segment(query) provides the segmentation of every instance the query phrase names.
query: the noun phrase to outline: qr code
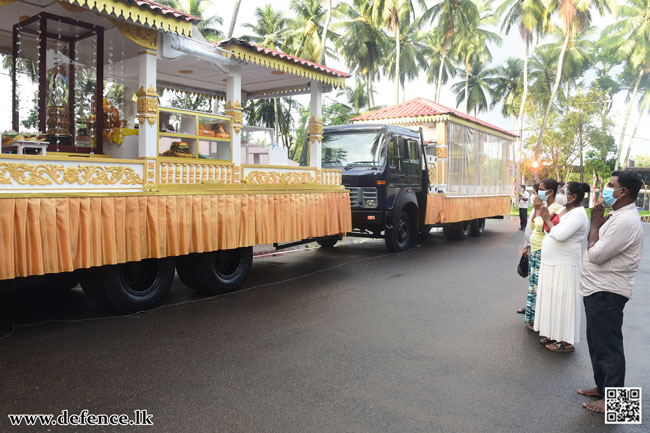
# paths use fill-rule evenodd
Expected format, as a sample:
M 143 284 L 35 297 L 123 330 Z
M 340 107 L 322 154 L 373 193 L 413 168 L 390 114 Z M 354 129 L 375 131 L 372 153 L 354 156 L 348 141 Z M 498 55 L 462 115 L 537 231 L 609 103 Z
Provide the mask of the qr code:
M 642 395 L 641 388 L 623 387 L 607 387 L 605 390 L 605 424 L 641 424 L 642 416 Z

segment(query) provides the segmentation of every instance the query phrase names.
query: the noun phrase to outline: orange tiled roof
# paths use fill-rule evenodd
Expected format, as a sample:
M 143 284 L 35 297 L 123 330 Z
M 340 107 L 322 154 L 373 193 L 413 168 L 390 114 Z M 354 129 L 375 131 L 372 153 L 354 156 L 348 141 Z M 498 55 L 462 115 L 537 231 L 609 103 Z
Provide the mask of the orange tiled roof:
M 439 104 L 424 98 L 416 98 L 396 105 L 365 113 L 351 119 L 351 121 L 380 121 L 390 119 L 407 118 L 411 120 L 417 121 L 419 117 L 433 116 L 447 114 L 481 125 L 514 137 L 518 135 L 498 127 L 475 117 L 466 114 L 459 111 Z

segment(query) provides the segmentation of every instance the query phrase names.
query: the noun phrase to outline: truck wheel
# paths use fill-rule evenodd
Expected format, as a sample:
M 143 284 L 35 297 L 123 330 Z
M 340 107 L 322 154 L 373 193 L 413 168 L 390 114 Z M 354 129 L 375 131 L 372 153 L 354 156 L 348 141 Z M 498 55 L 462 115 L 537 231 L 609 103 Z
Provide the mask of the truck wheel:
M 173 257 L 158 259 L 148 259 L 136 262 L 100 267 L 100 277 L 103 282 L 105 293 L 114 308 L 123 313 L 131 313 L 153 308 L 159 304 L 172 286 L 175 270 L 175 261 Z
M 84 269 L 79 271 L 80 284 L 89 304 L 101 310 L 108 311 L 114 310 L 114 308 L 106 293 L 103 281 L 103 277 L 101 267 L 96 268 Z
M 414 235 L 416 234 L 411 219 L 406 211 L 401 210 L 398 218 L 394 220 L 393 228 L 385 230 L 385 242 L 387 249 L 391 252 L 401 252 L 406 250 L 410 247 Z
M 485 219 L 483 218 L 478 218 L 480 219 L 476 219 L 471 222 L 471 236 L 475 237 L 479 237 L 483 234 L 485 226 Z
M 430 237 L 430 232 L 433 226 L 431 225 L 424 225 L 418 232 L 417 241 L 419 245 L 424 244 Z
M 198 270 L 196 265 L 201 254 L 194 254 L 176 257 L 176 270 L 179 277 L 183 284 L 192 289 L 196 290 L 200 290 L 201 283 Z
M 201 291 L 212 294 L 220 294 L 232 292 L 239 288 L 245 281 L 252 267 L 253 251 L 253 247 L 243 247 L 235 249 L 210 252 L 201 254 L 197 262 L 201 283 L 197 288 Z
M 460 221 L 462 222 L 455 223 L 456 227 L 457 235 L 457 239 L 460 240 L 464 240 L 468 239 L 471 234 L 471 221 Z
M 457 231 L 455 225 L 456 224 L 444 224 L 443 227 L 443 234 L 446 240 L 449 241 L 456 240 Z
M 335 236 L 331 236 L 324 238 L 320 239 L 316 241 L 319 246 L 323 248 L 333 248 L 337 242 L 341 239 L 341 237 L 337 235 L 333 235 Z

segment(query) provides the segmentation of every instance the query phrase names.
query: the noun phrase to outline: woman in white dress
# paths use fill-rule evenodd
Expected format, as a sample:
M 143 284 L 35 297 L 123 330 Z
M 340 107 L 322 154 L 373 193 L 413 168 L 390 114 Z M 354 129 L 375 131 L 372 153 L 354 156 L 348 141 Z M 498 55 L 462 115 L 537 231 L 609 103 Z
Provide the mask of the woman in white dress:
M 548 229 L 543 241 L 534 326 L 534 330 L 544 337 L 540 342 L 549 350 L 557 352 L 571 352 L 575 350 L 573 345 L 579 342 L 581 310 L 582 303 L 579 291 L 582 255 L 585 247 L 589 226 L 589 220 L 582 204 L 585 195 L 589 190 L 589 185 L 576 182 L 568 182 L 564 188 L 568 204 L 558 212 L 559 221 L 554 224 L 548 209 L 542 207 L 541 216 Z

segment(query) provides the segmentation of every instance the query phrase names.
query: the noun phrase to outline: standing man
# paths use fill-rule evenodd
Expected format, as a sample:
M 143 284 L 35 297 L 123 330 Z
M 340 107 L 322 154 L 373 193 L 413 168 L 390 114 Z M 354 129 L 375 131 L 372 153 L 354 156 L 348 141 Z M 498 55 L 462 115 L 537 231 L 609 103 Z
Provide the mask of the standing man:
M 526 186 L 522 184 L 520 187 L 519 198 L 519 205 L 520 229 L 518 230 L 525 230 L 527 223 L 527 215 L 529 203 L 529 194 L 526 190 Z
M 625 363 L 622 330 L 624 304 L 632 297 L 632 292 L 643 249 L 643 233 L 640 217 L 635 204 L 642 182 L 637 173 L 618 171 L 613 173 L 609 182 L 602 192 L 603 203 L 596 204 L 591 213 L 591 224 L 588 240 L 588 249 L 583 259 L 581 292 L 583 296 L 587 322 L 586 327 L 587 338 L 596 387 L 577 391 L 581 394 L 601 398 L 595 402 L 583 403 L 583 407 L 593 412 L 604 413 L 604 395 L 606 387 L 624 387 Z M 612 213 L 605 218 L 604 214 L 604 206 L 612 207 Z

